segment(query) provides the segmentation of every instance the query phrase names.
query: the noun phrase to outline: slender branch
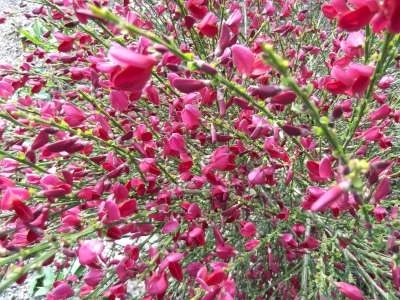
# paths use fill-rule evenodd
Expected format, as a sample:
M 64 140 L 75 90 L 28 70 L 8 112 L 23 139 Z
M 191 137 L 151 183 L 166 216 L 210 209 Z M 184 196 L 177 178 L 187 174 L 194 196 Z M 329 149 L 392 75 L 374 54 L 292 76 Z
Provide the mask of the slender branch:
M 350 122 L 350 125 L 346 135 L 346 139 L 344 143 L 344 149 L 346 149 L 348 145 L 353 138 L 356 131 L 362 119 L 366 112 L 367 104 L 371 97 L 376 83 L 383 70 L 383 67 L 389 52 L 389 46 L 392 39 L 393 35 L 389 33 L 386 33 L 379 60 L 365 96 L 361 101 L 356 113 L 354 113 Z
M 308 284 L 309 280 L 308 275 L 309 271 L 309 267 L 310 253 L 309 254 L 308 252 L 304 254 L 303 259 L 302 273 L 301 280 L 301 294 L 302 292 L 301 300 L 305 300 L 307 299 L 308 291 Z M 306 223 L 305 240 L 309 237 L 311 230 L 311 222 L 310 218 L 307 218 Z

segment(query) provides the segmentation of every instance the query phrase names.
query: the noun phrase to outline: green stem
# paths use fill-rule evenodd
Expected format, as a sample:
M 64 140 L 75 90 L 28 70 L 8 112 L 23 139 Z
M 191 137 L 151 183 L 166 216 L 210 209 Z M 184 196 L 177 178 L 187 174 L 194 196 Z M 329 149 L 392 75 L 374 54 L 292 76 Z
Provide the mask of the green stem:
M 304 254 L 303 259 L 302 273 L 301 282 L 301 293 L 302 295 L 300 299 L 302 300 L 306 300 L 307 299 L 308 291 L 308 285 L 309 277 L 308 279 L 309 268 L 309 264 L 310 256 L 309 252 L 308 252 Z M 310 235 L 311 227 L 311 222 L 310 218 L 306 218 L 306 223 L 305 240 Z
M 395 299 L 393 298 L 389 298 L 389 297 L 388 293 L 383 290 L 382 289 L 382 288 L 378 286 L 375 280 L 371 278 L 371 277 L 368 273 L 358 261 L 356 258 L 349 250 L 345 249 L 344 248 L 344 253 L 346 257 L 347 257 L 355 263 L 360 271 L 362 273 L 365 280 L 366 281 L 384 298 L 381 299 Z
M 90 103 L 102 114 L 117 128 L 121 131 L 124 132 L 124 130 L 122 126 L 111 116 L 97 103 L 95 99 L 92 98 L 92 97 L 81 91 L 79 91 L 79 93 L 84 99 Z
M 28 166 L 42 173 L 48 173 L 48 171 L 29 161 L 23 158 L 15 156 L 4 150 L 0 149 L 0 156 L 8 157 L 9 158 L 19 162 Z
M 320 120 L 320 114 L 315 104 L 311 102 L 307 94 L 303 92 L 293 79 L 294 78 L 286 77 L 287 87 L 291 88 L 301 99 L 307 108 L 311 113 L 312 117 L 319 127 L 321 128 L 324 135 L 332 146 L 336 152 L 338 157 L 345 163 L 347 163 L 348 159 L 345 154 L 343 149 L 339 143 L 337 139 L 336 135 L 328 126 L 328 125 Z
M 311 112 L 311 116 L 316 124 L 320 127 L 324 135 L 333 147 L 337 155 L 344 163 L 348 163 L 348 159 L 345 154 L 335 135 L 325 122 L 321 122 L 321 118 L 320 113 L 318 109 L 312 101 L 310 101 L 309 96 L 306 92 L 304 92 L 292 77 L 288 73 L 288 62 L 281 57 L 274 51 L 270 45 L 264 44 L 262 45 L 263 51 L 268 55 L 265 58 L 266 61 L 271 64 L 278 70 L 282 77 L 282 83 L 287 87 L 294 91 L 299 98 L 300 98 L 307 109 Z
M 374 88 L 379 76 L 382 73 L 384 64 L 386 60 L 387 56 L 389 52 L 389 44 L 393 37 L 393 35 L 389 33 L 386 33 L 380 57 L 378 62 L 374 73 L 365 96 L 360 102 L 360 104 L 357 110 L 353 115 L 352 120 L 351 118 L 349 129 L 346 135 L 348 137 L 344 143 L 344 150 L 353 138 L 356 131 L 362 119 L 365 114 L 368 102 L 370 99 Z
M 28 264 L 25 265 L 21 267 L 16 266 L 14 270 L 3 280 L 0 283 L 0 292 L 4 290 L 11 285 L 16 281 L 23 275 L 35 268 L 40 268 L 44 262 L 54 255 L 57 251 L 57 249 L 52 248 L 54 249 L 47 249 L 47 251 L 43 252 L 40 256 Z
M 46 251 L 51 247 L 51 243 L 50 243 L 46 241 L 40 244 L 27 249 L 24 249 L 18 252 L 13 254 L 6 257 L 0 258 L 0 266 L 4 266 L 9 264 L 19 259 L 23 259 L 27 258 L 32 255 L 39 252 Z
M 367 26 L 366 28 L 365 45 L 365 51 L 364 62 L 366 65 L 369 61 L 370 55 L 370 45 L 371 31 L 370 26 Z

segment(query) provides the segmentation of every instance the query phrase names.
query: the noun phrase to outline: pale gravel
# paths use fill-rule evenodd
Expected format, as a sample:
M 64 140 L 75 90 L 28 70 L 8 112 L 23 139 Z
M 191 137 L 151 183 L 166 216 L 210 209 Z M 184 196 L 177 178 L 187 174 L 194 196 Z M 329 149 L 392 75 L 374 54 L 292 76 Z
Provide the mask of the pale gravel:
M 29 12 L 32 5 L 30 2 L 21 0 L 0 0 L 0 16 L 6 18 L 6 22 L 0 25 L 0 64 L 14 64 L 22 62 L 22 45 L 19 39 L 18 29 L 28 25 L 30 21 L 23 14 Z
M 0 64 L 7 64 L 18 65 L 23 61 L 22 46 L 19 37 L 18 29 L 25 26 L 29 25 L 29 20 L 25 18 L 24 13 L 28 12 L 32 4 L 28 3 L 27 1 L 15 0 L 0 0 L 0 17 L 5 17 L 6 19 L 5 23 L 0 24 Z M 14 284 L 0 294 L 0 300 L 24 300 L 33 299 L 28 295 L 27 286 L 23 284 L 19 285 Z M 1 281 L 5 269 L 4 266 L 0 271 L 0 279 Z

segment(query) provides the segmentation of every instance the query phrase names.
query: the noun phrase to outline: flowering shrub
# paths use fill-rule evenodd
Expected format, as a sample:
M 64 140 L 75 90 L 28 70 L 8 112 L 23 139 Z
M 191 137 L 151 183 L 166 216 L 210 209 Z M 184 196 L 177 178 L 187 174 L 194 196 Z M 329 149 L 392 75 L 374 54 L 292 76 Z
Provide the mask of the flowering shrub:
M 396 0 L 268 1 L 154 0 L 126 1 L 41 0 L 41 5 L 27 16 L 35 20 L 31 30 L 21 30 L 30 51 L 20 66 L 3 65 L 0 70 L 1 128 L 0 168 L 1 212 L 0 266 L 7 267 L 0 290 L 15 282 L 21 284 L 37 270 L 53 270 L 51 281 L 45 286 L 37 280 L 32 292 L 45 288 L 48 299 L 66 299 L 70 297 L 122 299 L 133 297 L 148 299 L 359 299 L 398 299 L 400 295 L 400 220 L 398 215 L 399 197 L 399 143 L 400 99 L 399 94 L 400 2 Z

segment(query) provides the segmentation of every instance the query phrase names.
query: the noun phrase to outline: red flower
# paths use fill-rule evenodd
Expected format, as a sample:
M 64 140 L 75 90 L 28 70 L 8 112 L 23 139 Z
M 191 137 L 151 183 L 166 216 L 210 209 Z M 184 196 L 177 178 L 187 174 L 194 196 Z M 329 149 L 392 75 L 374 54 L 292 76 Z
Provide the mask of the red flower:
M 0 98 L 4 98 L 6 99 L 13 95 L 14 91 L 12 84 L 3 79 L 3 80 L 0 81 Z
M 224 259 L 228 259 L 234 257 L 237 253 L 236 249 L 232 246 L 230 244 L 224 243 L 222 244 L 217 244 L 216 249 L 216 254 L 219 258 Z
M 292 91 L 288 90 L 290 91 L 283 91 L 280 93 L 272 97 L 271 102 L 273 104 L 287 105 L 295 101 L 296 97 L 296 93 Z
M 352 11 L 350 11 L 342 15 L 339 19 L 338 26 L 347 31 L 357 31 L 365 27 L 370 21 L 374 15 L 374 13 L 367 7 L 369 6 L 363 6 L 359 8 Z
M 14 204 L 16 201 L 21 202 L 28 200 L 30 198 L 30 194 L 27 190 L 23 188 L 9 187 L 4 191 L 3 196 L 0 203 L 0 209 L 5 210 L 9 210 L 13 209 Z
M 112 200 L 108 200 L 102 203 L 105 206 L 103 207 L 102 207 L 105 214 L 105 217 L 103 221 L 105 223 L 111 223 L 120 220 L 121 217 L 119 208 L 117 204 L 113 201 Z
M 249 238 L 254 236 L 256 233 L 257 229 L 254 223 L 250 222 L 243 222 L 245 223 L 241 224 L 240 233 L 243 237 Z
M 187 0 L 186 2 L 186 6 L 187 8 L 194 17 L 198 19 L 202 19 L 206 14 L 208 12 L 207 3 L 205 0 Z
M 194 79 L 177 77 L 177 78 L 172 79 L 171 85 L 181 92 L 184 93 L 189 93 L 197 91 L 205 87 L 206 85 L 205 81 Z
M 179 262 L 181 260 L 185 257 L 182 253 L 171 253 L 161 262 L 160 266 L 160 270 L 164 270 L 167 266 L 170 271 L 171 274 L 176 280 L 181 281 L 183 280 L 183 273 L 182 268 Z
M 248 252 L 253 250 L 259 246 L 260 242 L 258 239 L 252 239 L 248 241 L 245 244 L 245 250 L 248 251 Z
M 257 97 L 261 99 L 265 99 L 269 97 L 273 97 L 278 94 L 281 90 L 279 87 L 272 85 L 264 85 L 260 86 L 250 86 L 248 89 L 249 93 L 253 96 Z
M 58 153 L 64 151 L 69 152 L 73 150 L 73 146 L 77 143 L 78 139 L 76 137 L 70 138 L 69 138 L 52 143 L 47 145 L 45 150 L 51 153 Z
M 332 159 L 329 157 L 324 157 L 319 164 L 319 176 L 323 179 L 329 179 L 333 177 L 334 173 L 333 174 L 332 163 Z
M 228 149 L 230 148 L 226 146 L 222 146 L 218 148 L 212 153 L 211 163 L 211 167 L 218 170 L 223 171 L 230 171 L 234 169 L 235 167 L 235 158 L 236 156 Z
M 349 183 L 347 182 L 342 182 L 342 183 L 329 189 L 329 190 L 324 193 L 312 204 L 310 209 L 315 212 L 322 211 L 326 209 L 340 197 L 344 194 L 345 190 L 349 187 Z
M 160 103 L 159 91 L 158 90 L 155 86 L 150 85 L 145 88 L 145 92 L 148 100 L 155 105 L 157 105 L 157 107 Z
M 383 119 L 384 119 L 389 116 L 392 111 L 390 107 L 386 103 L 379 108 L 375 110 L 370 113 L 369 118 L 372 121 L 377 121 Z
M 165 224 L 162 229 L 161 231 L 163 234 L 167 234 L 175 231 L 179 226 L 179 222 L 175 219 L 172 219 L 166 223 Z
M 146 283 L 146 291 L 151 295 L 163 295 L 166 291 L 168 287 L 168 282 L 164 271 L 160 273 L 154 273 L 149 279 Z
M 213 13 L 212 12 L 208 12 L 197 26 L 197 27 L 201 34 L 211 38 L 217 35 L 218 31 L 218 25 L 217 27 L 218 20 L 217 16 Z
M 292 136 L 304 136 L 308 135 L 308 131 L 300 127 L 294 126 L 290 124 L 284 124 L 286 125 L 282 125 L 282 129 L 287 135 Z
M 388 30 L 392 33 L 400 33 L 400 1 L 396 0 L 385 0 L 383 6 L 383 11 L 387 13 L 389 21 L 388 28 Z
M 382 222 L 385 217 L 386 217 L 388 213 L 386 209 L 384 207 L 378 206 L 374 208 L 373 212 L 375 220 L 380 223 L 381 222 Z
M 188 234 L 188 242 L 190 245 L 197 246 L 202 246 L 205 244 L 205 240 L 204 231 L 203 229 L 199 227 L 194 227 Z
M 13 208 L 15 211 L 18 217 L 24 222 L 28 222 L 32 221 L 33 217 L 33 213 L 29 206 L 28 206 L 21 201 L 17 200 L 14 200 L 13 204 Z
M 117 66 L 111 74 L 111 80 L 114 89 L 130 91 L 141 91 L 150 78 L 153 66 L 156 64 L 156 60 L 152 56 L 140 54 L 132 50 L 119 46 L 113 45 L 109 51 L 109 57 L 114 63 Z
M 89 272 L 84 276 L 84 282 L 88 285 L 92 287 L 94 287 L 98 285 L 100 283 L 104 276 L 104 271 L 95 268 L 91 268 Z
M 283 247 L 288 248 L 296 248 L 298 245 L 297 241 L 296 241 L 291 233 L 283 233 L 280 237 L 280 241 Z
M 64 120 L 68 125 L 72 127 L 79 126 L 86 118 L 85 113 L 74 105 L 69 103 L 63 105 L 63 110 L 65 115 Z
M 79 247 L 78 252 L 78 257 L 79 261 L 82 265 L 86 265 L 91 266 L 96 265 L 98 261 L 98 257 L 100 256 L 104 249 L 104 245 L 101 241 L 95 240 L 85 240 L 87 241 L 83 241 Z
M 274 178 L 275 169 L 272 167 L 261 166 L 254 169 L 248 174 L 248 180 L 251 186 L 252 185 L 258 185 L 267 184 L 271 185 L 275 183 Z
M 68 52 L 72 50 L 75 39 L 74 38 L 63 34 L 59 32 L 55 32 L 54 36 L 60 43 L 58 47 L 58 51 L 63 52 Z
M 164 149 L 164 153 L 167 155 L 175 156 L 179 156 L 179 154 L 187 152 L 186 151 L 186 149 L 184 137 L 181 134 L 177 133 L 172 133 L 168 140 L 165 143 Z
M 239 34 L 240 25 L 243 17 L 241 12 L 240 9 L 235 9 L 228 18 L 226 22 L 226 24 L 235 35 Z
M 125 92 L 113 90 L 110 94 L 110 101 L 111 105 L 116 111 L 123 112 L 127 110 L 129 105 L 129 100 Z
M 181 117 L 183 122 L 188 129 L 195 129 L 199 127 L 200 126 L 201 118 L 201 114 L 196 105 L 191 104 L 187 104 L 184 108 L 181 113 Z
M 33 214 L 31 208 L 23 202 L 30 198 L 30 194 L 26 189 L 13 187 L 8 187 L 4 192 L 2 198 L 0 202 L 0 209 L 5 210 L 14 210 L 19 218 L 24 222 L 30 222 L 33 218 Z
M 350 10 L 345 0 L 331 0 L 330 4 L 325 2 L 322 6 L 322 11 L 327 18 L 332 19 L 337 17 L 339 19 L 338 26 L 347 31 L 357 31 L 363 28 L 370 23 L 374 32 L 379 32 L 385 29 L 392 33 L 400 33 L 400 18 L 398 17 L 400 14 L 400 2 L 397 0 L 386 0 L 381 3 L 375 0 L 363 0 L 365 1 L 355 0 L 349 1 L 352 5 L 354 9 Z
M 46 175 L 40 180 L 40 184 L 44 189 L 43 194 L 47 197 L 61 197 L 66 195 L 70 193 L 71 191 L 71 185 L 66 183 L 56 176 L 54 175 Z
M 206 276 L 205 281 L 209 286 L 221 284 L 227 277 L 227 275 L 222 269 L 218 269 L 216 270 L 210 274 L 209 274 Z
M 232 52 L 232 56 L 233 62 L 237 69 L 240 74 L 250 76 L 253 70 L 253 66 L 255 59 L 255 57 L 252 51 L 248 48 L 244 46 L 240 45 L 235 45 L 231 47 Z
M 63 300 L 72 297 L 74 294 L 74 292 L 70 285 L 64 282 L 57 282 L 56 281 L 55 286 L 50 292 L 47 297 L 48 300 Z
M 161 173 L 158 167 L 157 166 L 155 159 L 151 158 L 145 158 L 140 161 L 139 166 L 140 171 L 147 174 L 147 173 L 152 174 L 157 176 L 161 174 Z
M 351 284 L 344 282 L 336 282 L 335 284 L 341 293 L 345 295 L 348 298 L 352 300 L 363 300 L 365 299 L 363 294 L 361 290 L 355 286 Z
M 378 203 L 383 199 L 388 196 L 391 192 L 391 183 L 389 178 L 386 177 L 382 179 L 377 186 L 374 195 L 374 199 L 376 203 Z
M 326 88 L 333 93 L 337 94 L 344 93 L 353 96 L 362 96 L 367 88 L 370 82 L 370 78 L 374 71 L 373 67 L 356 63 L 350 63 L 344 66 L 339 64 L 333 66 L 331 71 L 331 75 L 334 81 L 328 81 L 326 84 Z

